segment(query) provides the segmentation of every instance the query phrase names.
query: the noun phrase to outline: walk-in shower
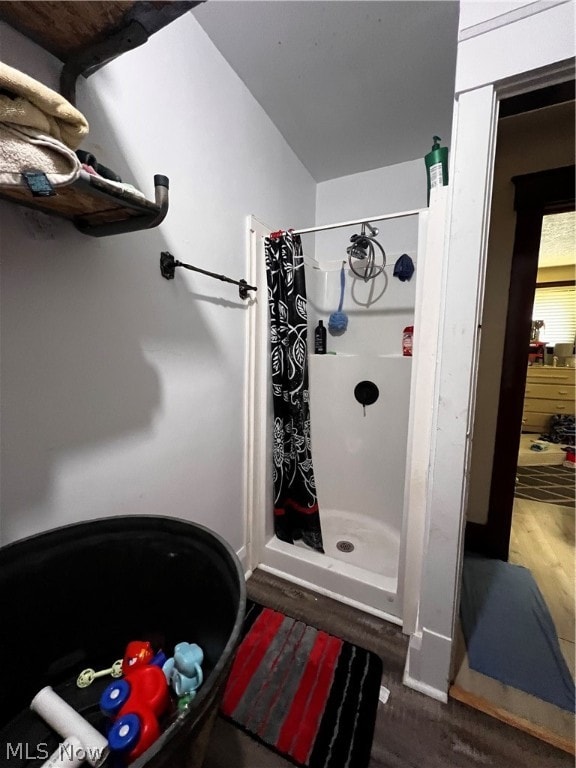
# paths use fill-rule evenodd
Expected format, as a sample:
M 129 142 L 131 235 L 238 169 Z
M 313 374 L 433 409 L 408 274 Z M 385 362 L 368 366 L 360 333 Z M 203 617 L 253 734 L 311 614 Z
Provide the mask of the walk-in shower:
M 406 478 L 411 396 L 412 358 L 401 353 L 404 327 L 413 325 L 419 264 L 425 244 L 427 211 L 408 212 L 302 232 L 306 274 L 309 340 L 319 319 L 326 322 L 340 300 L 342 260 L 347 261 L 344 308 L 349 320 L 345 333 L 327 334 L 327 354 L 313 354 L 313 346 L 309 344 L 309 375 L 312 451 L 325 554 L 279 540 L 273 535 L 270 496 L 269 442 L 270 406 L 267 397 L 267 306 L 259 305 L 254 319 L 252 348 L 255 352 L 255 381 L 256 447 L 252 472 L 256 474 L 256 508 L 252 528 L 258 566 L 400 623 L 402 616 L 402 578 L 404 549 Z M 252 278 L 262 284 L 264 228 L 256 223 L 252 228 Z M 411 280 L 401 281 L 393 276 L 394 262 L 406 253 L 417 267 Z M 372 266 L 368 279 L 360 265 Z

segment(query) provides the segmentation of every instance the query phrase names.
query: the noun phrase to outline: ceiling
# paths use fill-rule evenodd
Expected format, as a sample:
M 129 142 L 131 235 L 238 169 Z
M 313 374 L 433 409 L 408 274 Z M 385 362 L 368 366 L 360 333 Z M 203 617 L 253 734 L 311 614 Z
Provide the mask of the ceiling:
M 574 265 L 576 258 L 576 214 L 573 210 L 565 213 L 546 215 L 543 220 L 538 264 L 539 268 Z
M 434 133 L 449 145 L 454 93 L 459 2 L 407 0 L 380 2 L 376 0 L 209 0 L 191 11 L 226 60 L 237 73 L 317 182 L 423 157 L 430 150 Z

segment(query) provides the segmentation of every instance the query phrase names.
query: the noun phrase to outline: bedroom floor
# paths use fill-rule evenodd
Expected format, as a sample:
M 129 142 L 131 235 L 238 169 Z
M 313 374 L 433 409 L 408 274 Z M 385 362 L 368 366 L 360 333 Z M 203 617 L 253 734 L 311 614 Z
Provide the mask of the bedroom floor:
M 562 650 L 573 676 L 575 672 L 575 533 L 574 508 L 516 498 L 514 506 L 509 559 L 511 563 L 522 565 L 530 569 L 546 602 L 555 624 Z
M 529 568 L 545 600 L 557 630 L 561 650 L 573 677 L 575 673 L 575 532 L 574 507 L 515 498 L 513 512 L 509 562 Z M 530 695 L 512 688 L 469 668 L 463 638 L 460 634 L 452 695 L 484 711 L 493 711 L 494 715 L 556 743 L 563 743 L 568 749 L 574 742 L 574 716 Z
M 521 435 L 518 459 L 518 466 L 551 465 L 557 465 L 562 464 L 566 456 L 560 445 L 552 443 L 547 443 L 547 448 L 543 451 L 535 451 L 531 449 L 532 444 L 539 439 L 539 434 L 535 433 L 524 433 Z

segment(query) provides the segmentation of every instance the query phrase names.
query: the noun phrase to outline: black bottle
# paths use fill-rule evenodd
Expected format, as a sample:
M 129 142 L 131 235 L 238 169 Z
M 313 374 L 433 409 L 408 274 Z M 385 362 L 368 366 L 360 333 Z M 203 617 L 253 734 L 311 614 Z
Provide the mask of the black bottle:
M 320 320 L 314 332 L 314 350 L 315 354 L 326 354 L 326 329 L 323 324 L 323 320 Z

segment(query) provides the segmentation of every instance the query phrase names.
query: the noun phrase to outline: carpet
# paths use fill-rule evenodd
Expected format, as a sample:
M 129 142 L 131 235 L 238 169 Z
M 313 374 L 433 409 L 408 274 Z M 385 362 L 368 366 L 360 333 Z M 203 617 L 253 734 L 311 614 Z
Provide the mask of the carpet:
M 244 635 L 236 654 L 221 705 L 221 714 L 250 735 L 295 764 L 304 768 L 368 768 L 377 710 L 382 671 L 382 660 L 375 654 L 273 610 L 249 601 L 244 626 Z
M 575 708 L 574 682 L 561 651 L 555 626 L 541 593 L 531 573 L 527 568 L 498 560 L 489 559 L 467 554 L 464 558 L 460 612 L 462 628 L 466 643 L 470 668 L 512 687 L 523 691 L 563 709 L 573 713 Z
M 516 473 L 517 479 L 515 494 L 517 498 L 567 506 L 573 506 L 575 502 L 575 474 L 573 468 L 553 465 L 540 465 L 538 466 L 527 466 L 517 467 Z

